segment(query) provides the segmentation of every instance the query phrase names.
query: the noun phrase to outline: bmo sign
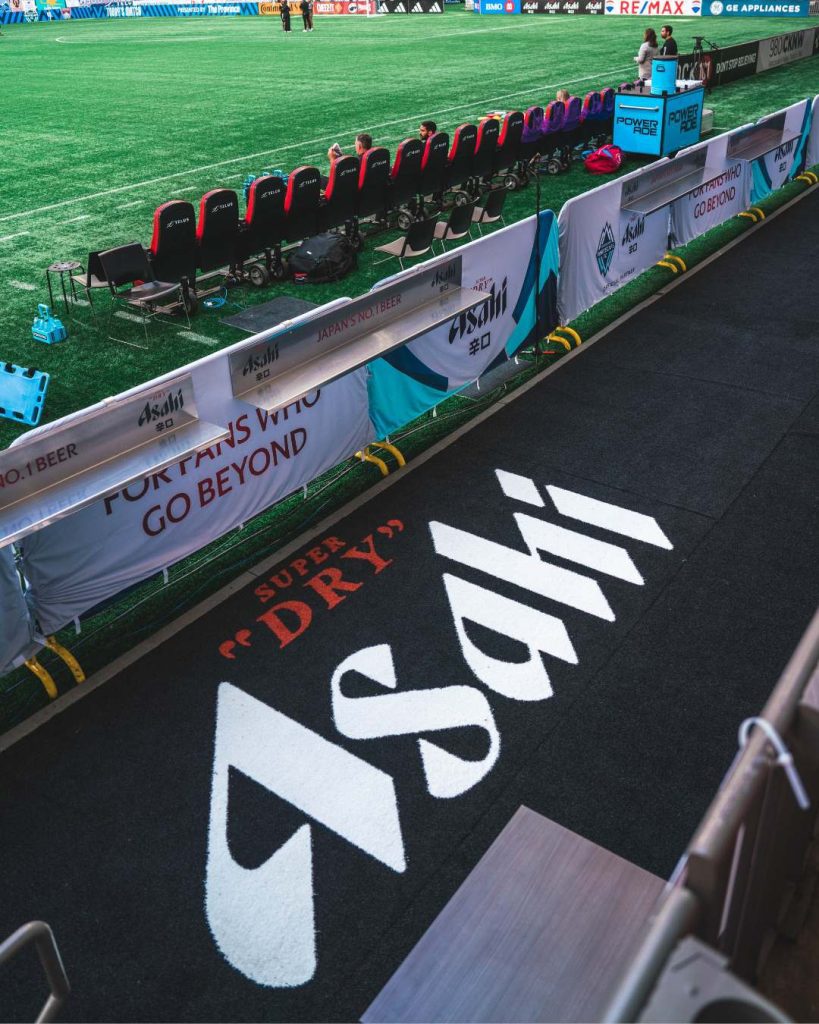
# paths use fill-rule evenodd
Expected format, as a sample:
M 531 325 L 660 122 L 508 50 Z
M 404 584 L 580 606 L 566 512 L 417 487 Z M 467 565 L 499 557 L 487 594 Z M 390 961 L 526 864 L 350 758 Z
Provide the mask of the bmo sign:
M 480 14 L 504 15 L 521 13 L 521 0 L 478 0 L 476 8 Z

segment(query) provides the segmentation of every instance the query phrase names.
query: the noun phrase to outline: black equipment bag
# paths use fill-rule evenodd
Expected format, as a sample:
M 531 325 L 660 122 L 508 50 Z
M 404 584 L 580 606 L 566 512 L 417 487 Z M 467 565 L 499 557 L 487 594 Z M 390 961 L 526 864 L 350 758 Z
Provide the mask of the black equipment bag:
M 332 232 L 328 232 L 304 240 L 288 259 L 290 273 L 296 280 L 311 283 L 323 283 L 337 280 L 342 278 L 357 266 L 356 252 L 352 243 L 346 236 Z

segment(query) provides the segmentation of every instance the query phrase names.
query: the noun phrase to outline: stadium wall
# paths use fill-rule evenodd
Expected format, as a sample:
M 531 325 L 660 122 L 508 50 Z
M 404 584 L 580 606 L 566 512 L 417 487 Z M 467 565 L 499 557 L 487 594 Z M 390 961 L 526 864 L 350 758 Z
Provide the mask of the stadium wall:
M 52 4 L 40 0 L 8 0 L 0 5 L 0 24 L 111 18 L 238 16 L 279 16 L 281 8 L 280 0 L 179 0 L 179 2 L 159 3 L 154 0 L 113 0 L 97 3 L 80 0 L 58 0 Z M 443 14 L 444 0 L 314 0 L 314 14 L 321 16 L 356 16 L 377 14 Z

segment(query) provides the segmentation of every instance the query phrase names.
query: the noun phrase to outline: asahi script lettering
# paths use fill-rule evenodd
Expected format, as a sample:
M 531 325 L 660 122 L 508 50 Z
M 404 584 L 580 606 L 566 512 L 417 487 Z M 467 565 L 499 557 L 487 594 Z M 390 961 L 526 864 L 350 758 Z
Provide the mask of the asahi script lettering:
M 542 492 L 531 479 L 497 469 L 496 476 L 502 494 L 520 509 L 510 513 L 521 543 L 511 548 L 440 520 L 428 523 L 430 543 L 443 564 L 440 580 L 452 620 L 455 645 L 473 678 L 469 685 L 447 684 L 445 664 L 435 680 L 413 678 L 413 664 L 396 662 L 389 640 L 379 636 L 344 657 L 324 683 L 329 735 L 322 735 L 228 681 L 218 690 L 204 890 L 205 915 L 217 948 L 233 967 L 258 984 L 271 987 L 303 986 L 313 978 L 321 955 L 314 892 L 314 830 L 317 825 L 334 832 L 357 855 L 371 859 L 387 877 L 412 871 L 405 836 L 408 825 L 393 775 L 369 762 L 366 745 L 373 739 L 412 738 L 415 759 L 411 766 L 428 800 L 456 801 L 490 776 L 512 736 L 501 737 L 493 709 L 504 701 L 542 703 L 554 693 L 548 670 L 553 663 L 578 664 L 578 656 L 565 624 L 556 612 L 564 605 L 578 610 L 604 628 L 616 619 L 600 576 L 642 587 L 644 580 L 624 541 L 634 542 L 635 555 L 645 544 L 670 551 L 672 544 L 652 517 L 551 485 Z M 235 861 L 229 845 L 229 777 L 231 766 L 298 810 L 303 823 L 263 864 L 249 869 Z M 325 538 L 304 561 L 304 571 L 333 557 L 350 563 L 324 578 L 329 601 L 346 599 L 362 582 L 361 572 L 379 573 L 391 563 L 381 550 L 385 535 L 373 533 L 350 548 L 338 537 Z M 466 630 L 469 622 L 514 640 L 524 655 L 511 662 L 485 652 Z M 452 752 L 435 738 L 438 731 L 477 728 L 483 734 L 482 755 L 468 759 Z M 350 676 L 364 677 L 371 685 L 366 696 L 350 686 Z M 271 659 L 283 637 L 276 628 L 269 630 Z M 507 591 L 529 595 L 517 601 L 499 592 L 498 583 Z M 246 644 L 239 637 L 228 655 L 239 655 Z M 284 575 L 271 594 L 291 586 Z M 292 615 L 285 627 L 292 632 L 298 623 Z M 359 577 L 344 578 L 358 565 Z M 234 661 L 239 681 L 241 661 Z

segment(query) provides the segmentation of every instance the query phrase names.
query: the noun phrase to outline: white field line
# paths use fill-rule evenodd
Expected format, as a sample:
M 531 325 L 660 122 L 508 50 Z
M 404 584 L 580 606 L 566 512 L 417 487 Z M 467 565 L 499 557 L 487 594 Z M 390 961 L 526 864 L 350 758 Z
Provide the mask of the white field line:
M 15 280 L 9 280 L 9 285 L 18 289 L 26 291 L 36 291 L 38 287 L 32 284 Z
M 185 339 L 205 344 L 212 347 L 219 344 L 217 340 L 191 331 L 178 331 L 177 335 Z
M 127 209 L 139 205 L 143 204 L 146 200 L 135 200 L 122 204 L 118 206 L 114 208 L 118 210 Z
M 113 316 L 126 320 L 138 323 L 143 323 L 144 317 L 124 311 L 116 311 Z
M 69 205 L 93 200 L 168 181 L 209 170 L 297 149 L 334 141 L 342 132 L 336 129 L 333 134 L 229 159 L 142 181 L 68 199 L 23 211 L 19 211 L 0 217 L 0 223 L 31 216 Z M 613 69 L 603 70 L 578 78 L 543 84 L 482 100 L 471 100 L 449 107 L 425 112 L 426 116 L 433 118 L 456 111 L 492 105 L 523 95 L 532 95 L 537 92 L 544 93 L 549 90 L 599 79 L 612 75 L 622 74 L 631 69 L 620 66 Z M 370 126 L 372 133 L 394 126 L 418 121 L 418 114 Z
M 0 237 L 0 243 L 8 241 L 19 237 L 26 236 L 31 233 L 27 231 L 21 231 L 8 235 Z
M 82 214 L 70 219 L 63 222 L 58 222 L 56 226 L 60 226 L 60 223 L 65 224 L 75 223 L 76 222 L 91 218 L 91 214 Z

